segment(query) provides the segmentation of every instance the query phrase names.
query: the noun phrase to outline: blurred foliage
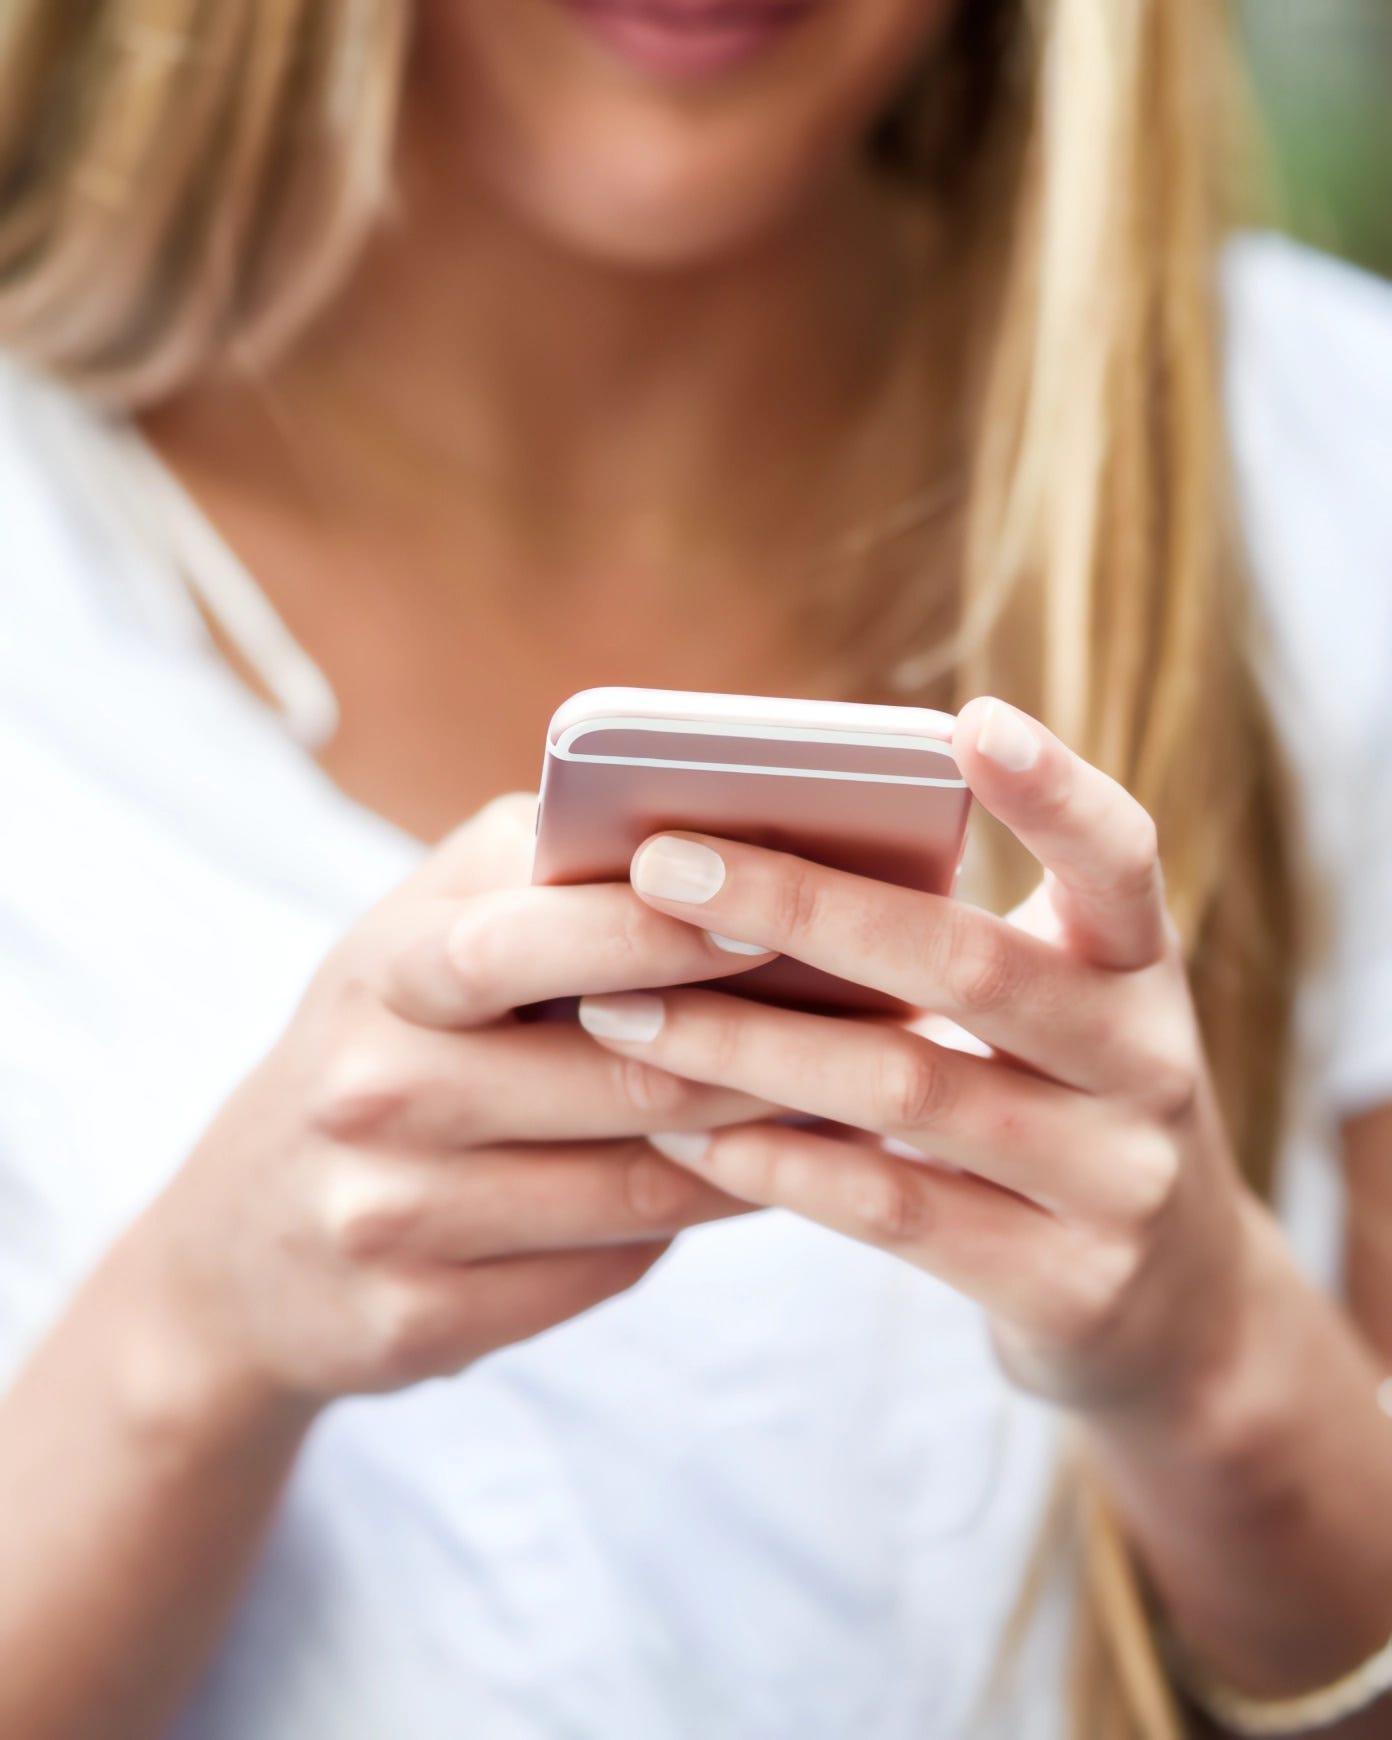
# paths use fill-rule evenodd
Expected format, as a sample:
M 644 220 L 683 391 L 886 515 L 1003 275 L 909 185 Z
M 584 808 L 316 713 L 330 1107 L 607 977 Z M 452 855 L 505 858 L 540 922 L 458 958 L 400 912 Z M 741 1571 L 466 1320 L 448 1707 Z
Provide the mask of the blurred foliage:
M 1266 127 L 1280 220 L 1301 238 L 1392 275 L 1392 0 L 1239 0 L 1254 80 Z

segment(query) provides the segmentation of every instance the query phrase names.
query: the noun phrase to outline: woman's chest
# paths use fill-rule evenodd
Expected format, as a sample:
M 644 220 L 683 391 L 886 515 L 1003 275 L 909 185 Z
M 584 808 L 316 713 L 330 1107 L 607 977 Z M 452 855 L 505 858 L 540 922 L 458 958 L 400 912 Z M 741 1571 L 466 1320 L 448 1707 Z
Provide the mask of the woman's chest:
M 337 700 L 338 730 L 319 756 L 323 768 L 348 796 L 421 839 L 438 839 L 492 798 L 503 792 L 536 788 L 548 721 L 561 702 L 582 688 L 615 686 L 812 695 L 832 692 L 811 632 L 787 586 L 753 578 L 704 587 L 641 568 L 506 567 L 465 543 L 447 564 L 399 553 L 384 584 L 385 564 L 359 552 L 352 567 L 336 569 L 335 590 L 286 584 L 280 601 L 293 634 L 323 672 Z

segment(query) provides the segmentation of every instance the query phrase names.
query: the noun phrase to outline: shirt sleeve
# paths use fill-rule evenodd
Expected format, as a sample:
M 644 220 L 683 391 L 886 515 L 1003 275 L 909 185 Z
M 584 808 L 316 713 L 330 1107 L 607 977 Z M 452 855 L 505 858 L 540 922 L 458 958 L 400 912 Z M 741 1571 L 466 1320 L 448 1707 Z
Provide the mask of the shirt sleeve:
M 1299 777 L 1311 860 L 1317 865 L 1327 951 L 1321 965 L 1320 1100 L 1335 1116 L 1346 1117 L 1392 1099 L 1392 285 L 1277 237 L 1252 235 L 1232 243 L 1224 263 L 1229 408 L 1244 529 L 1273 657 L 1272 705 Z
M 1339 902 L 1334 918 L 1336 996 L 1328 1092 L 1330 1103 L 1345 1118 L 1392 1100 L 1392 709 L 1389 705 L 1367 743 L 1353 791 L 1351 841 L 1338 892 Z M 1386 649 L 1387 685 L 1392 693 L 1392 645 Z M 1382 579 L 1392 588 L 1391 570 Z

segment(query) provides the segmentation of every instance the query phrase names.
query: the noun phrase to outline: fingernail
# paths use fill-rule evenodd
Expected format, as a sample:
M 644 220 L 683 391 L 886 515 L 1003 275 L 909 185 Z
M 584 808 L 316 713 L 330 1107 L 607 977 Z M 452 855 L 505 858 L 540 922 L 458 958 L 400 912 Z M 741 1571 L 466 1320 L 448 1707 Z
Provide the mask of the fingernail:
M 977 740 L 978 751 L 1008 772 L 1023 773 L 1034 765 L 1039 755 L 1040 741 L 1037 734 L 1016 710 L 993 698 L 986 706 Z
M 583 997 L 578 1004 L 578 1018 L 583 1028 L 595 1037 L 630 1042 L 646 1042 L 656 1037 L 663 1025 L 664 1007 L 661 997 L 643 992 L 636 992 Z
M 886 1135 L 880 1137 L 880 1146 L 895 1157 L 917 1161 L 928 1157 L 926 1151 L 904 1140 Z
M 666 1158 L 680 1165 L 694 1165 L 703 1162 L 710 1148 L 711 1138 L 708 1132 L 673 1132 L 647 1135 L 646 1141 Z
M 883 1149 L 896 1157 L 952 1173 L 960 1172 L 961 1168 L 913 1144 L 895 1137 L 883 1136 L 879 1140 Z
M 709 940 L 716 946 L 724 951 L 739 955 L 757 955 L 770 952 L 761 945 L 741 941 L 708 931 Z
M 705 845 L 671 836 L 662 836 L 648 844 L 638 855 L 632 867 L 632 883 L 638 891 L 660 899 L 689 903 L 703 903 L 711 899 L 721 888 L 725 879 L 725 864 L 719 854 Z

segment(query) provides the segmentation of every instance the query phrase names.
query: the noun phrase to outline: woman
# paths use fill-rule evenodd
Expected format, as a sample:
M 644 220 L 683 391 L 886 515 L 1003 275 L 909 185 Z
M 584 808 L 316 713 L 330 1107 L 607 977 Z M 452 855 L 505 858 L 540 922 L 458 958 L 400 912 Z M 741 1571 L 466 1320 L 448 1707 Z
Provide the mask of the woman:
M 1381 1732 L 1376 1658 L 1392 1627 L 1392 1425 L 1375 1398 L 1391 1352 L 1392 904 L 1387 893 L 1386 506 L 1366 454 L 1392 363 L 1385 293 L 1272 242 L 1235 247 L 1215 299 L 1222 26 L 1215 0 L 755 0 L 714 8 L 672 0 L 252 0 L 212 6 L 20 1 L 0 39 L 0 307 L 4 572 L 3 1344 L 15 1377 L 0 1415 L 0 1730 L 40 1735 L 356 1736 L 1176 1734 L 1192 1699 L 1251 1727 L 1234 1697 Z M 972 893 L 1027 894 L 1010 922 L 724 842 L 674 837 L 644 849 L 628 887 L 527 888 L 531 785 L 548 712 L 571 690 L 606 681 L 960 705 L 956 751 L 995 833 L 981 833 Z M 972 1035 L 828 1022 L 681 988 L 762 957 L 784 950 L 903 995 Z M 1328 873 L 1332 938 L 1305 949 L 1303 855 Z M 519 1025 L 510 1011 L 543 996 L 582 996 L 581 1024 Z M 1318 1243 L 1340 1172 L 1352 1207 L 1343 1264 Z M 770 1121 L 788 1107 L 868 1133 L 857 1141 Z

